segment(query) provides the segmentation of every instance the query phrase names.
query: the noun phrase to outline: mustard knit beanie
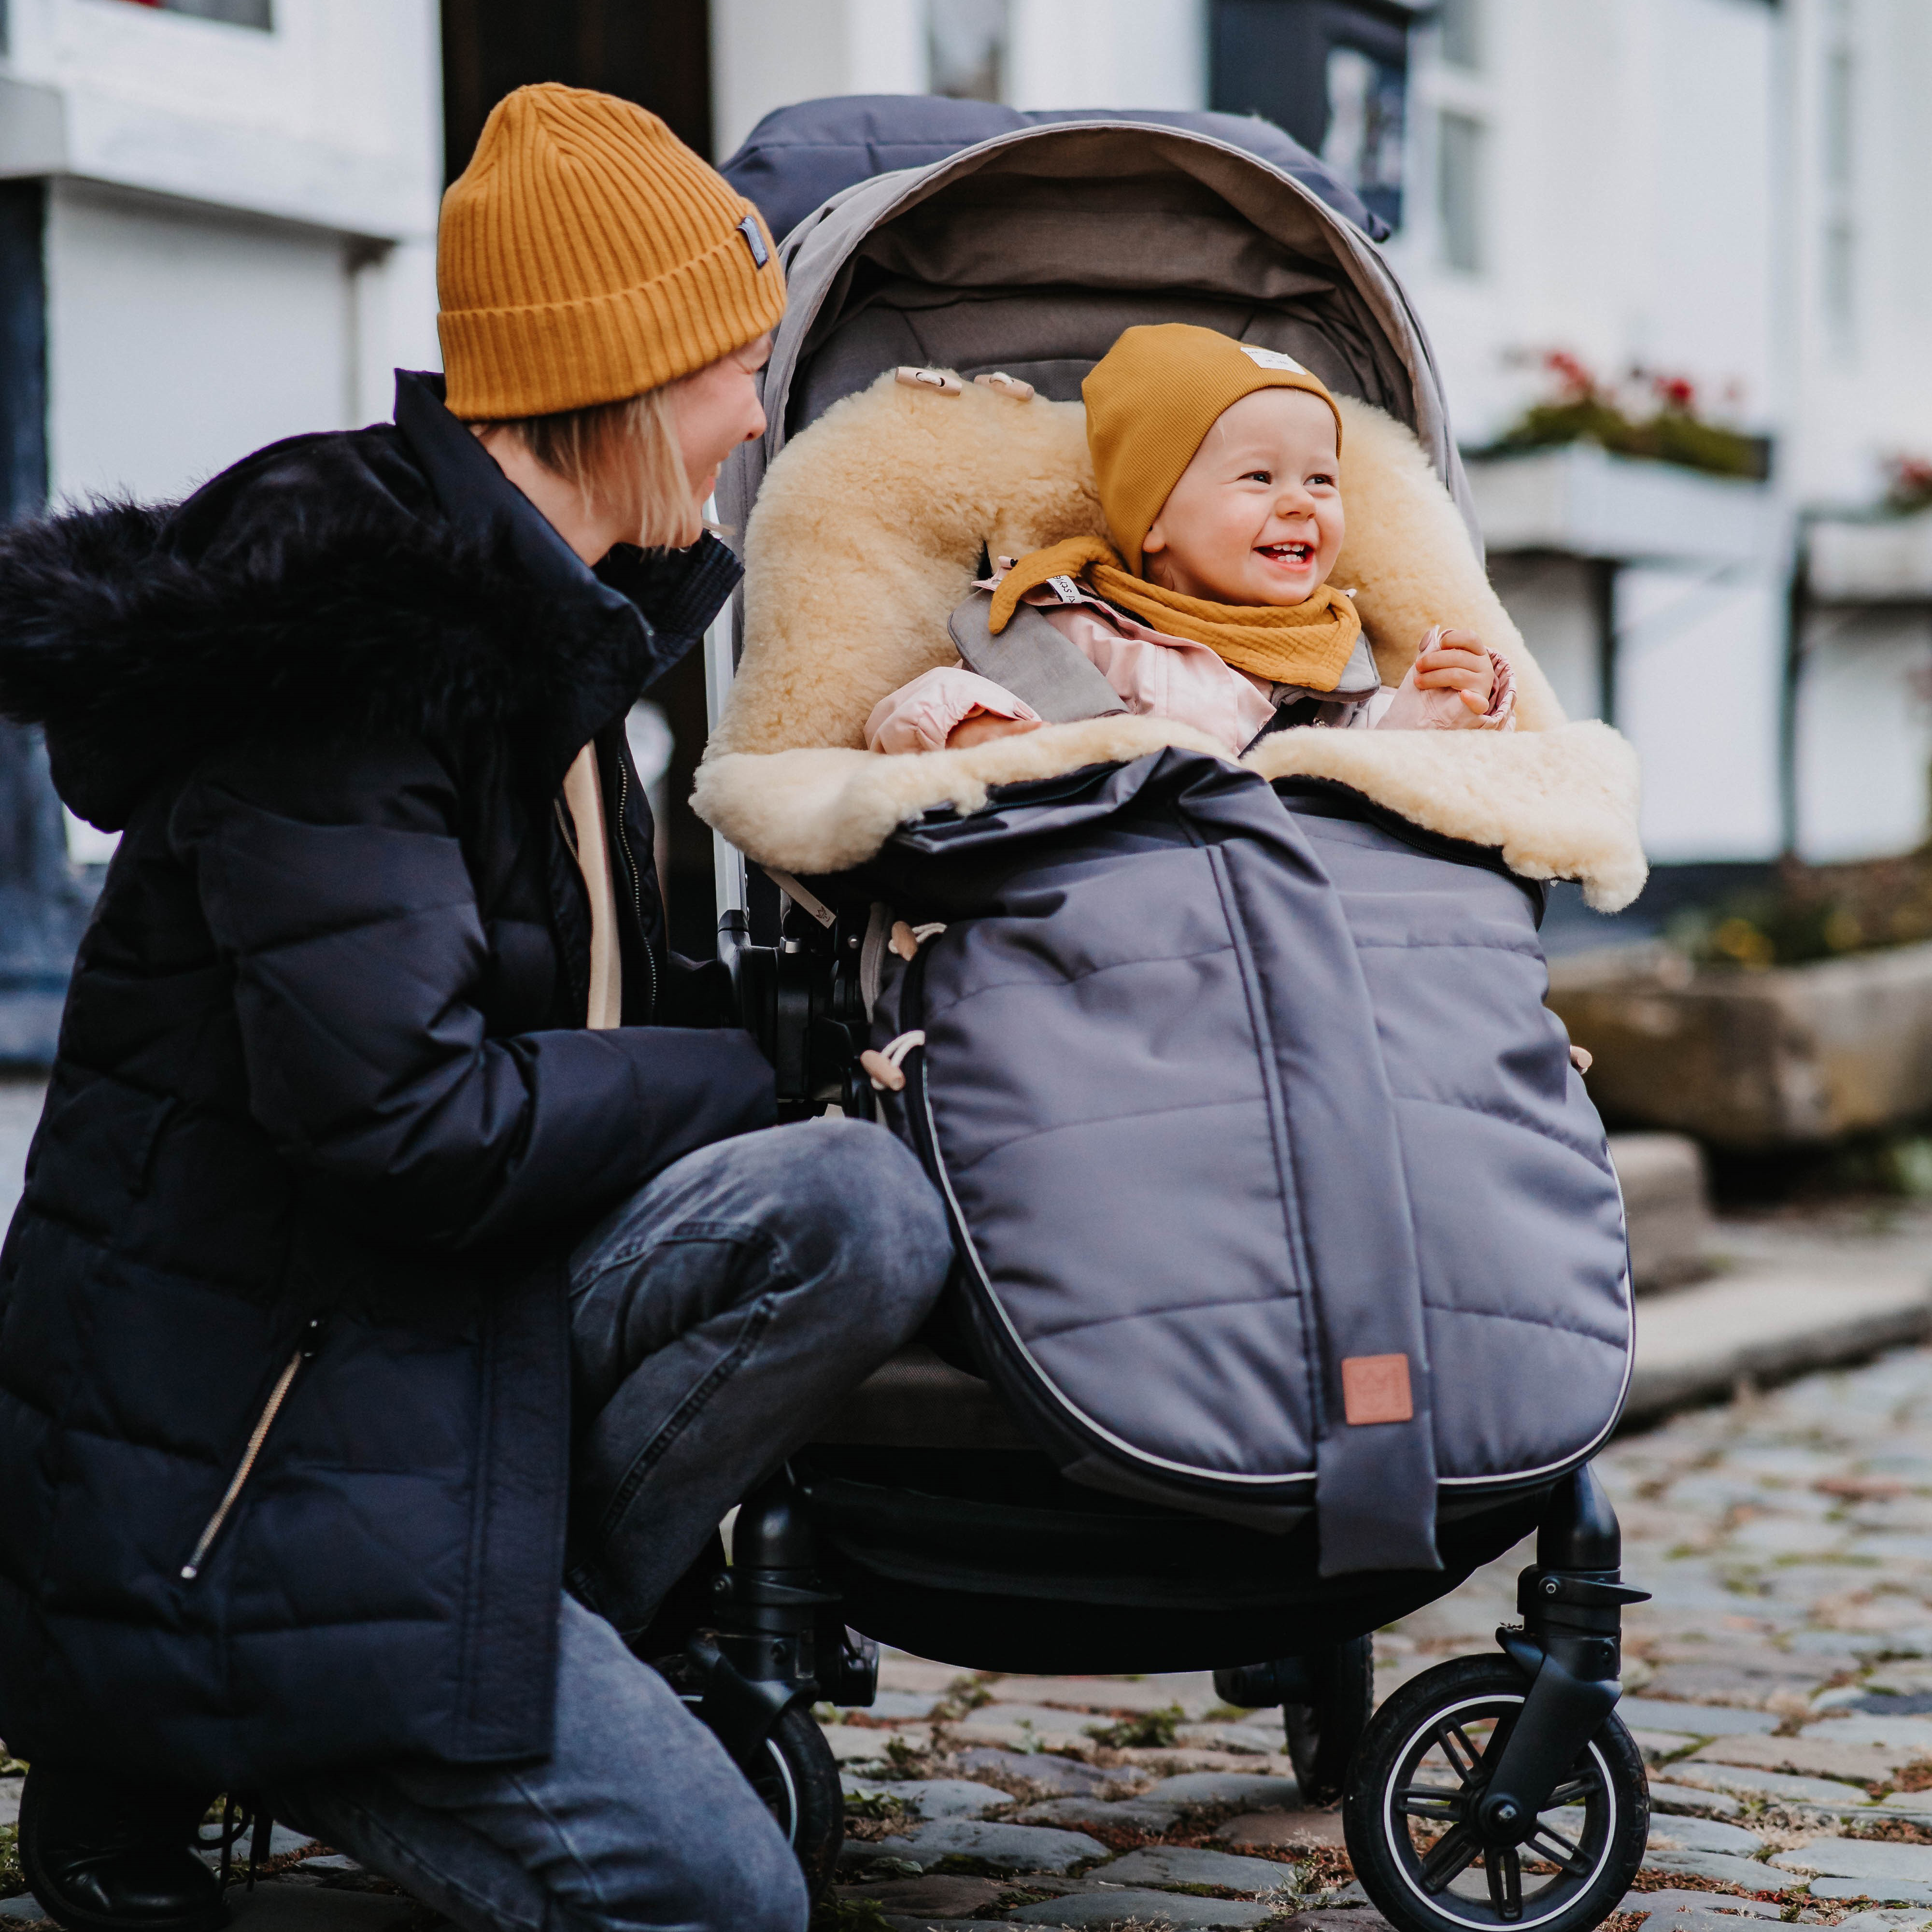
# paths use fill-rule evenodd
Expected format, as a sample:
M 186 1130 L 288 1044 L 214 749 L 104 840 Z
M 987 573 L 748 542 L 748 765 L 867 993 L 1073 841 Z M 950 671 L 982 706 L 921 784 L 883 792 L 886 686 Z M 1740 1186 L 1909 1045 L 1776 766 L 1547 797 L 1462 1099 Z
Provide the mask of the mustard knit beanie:
M 522 418 L 625 399 L 700 369 L 773 328 L 784 309 L 784 281 L 769 233 L 753 206 L 646 110 L 610 95 L 548 83 L 518 88 L 492 110 L 469 165 L 444 196 L 438 242 L 439 326 L 451 411 L 466 420 Z
M 1334 399 L 1321 380 L 1285 354 L 1238 342 L 1219 332 L 1191 324 L 1135 326 L 1125 331 L 1082 382 L 1088 440 L 1100 501 L 1114 545 L 1134 574 L 1143 574 L 1142 541 L 1216 420 L 1232 404 L 1256 390 L 1274 387 L 1300 389 L 1321 398 L 1335 414 L 1338 453 L 1342 428 Z

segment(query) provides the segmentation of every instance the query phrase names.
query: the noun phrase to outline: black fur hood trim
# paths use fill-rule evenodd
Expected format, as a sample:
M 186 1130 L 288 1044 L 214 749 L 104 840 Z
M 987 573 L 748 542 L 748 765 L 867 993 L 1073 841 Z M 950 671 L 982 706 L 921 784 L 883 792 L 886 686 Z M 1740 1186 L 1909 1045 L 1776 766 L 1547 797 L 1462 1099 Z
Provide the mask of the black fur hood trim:
M 161 774 L 249 735 L 398 730 L 437 742 L 472 728 L 517 723 L 520 740 L 560 775 L 578 746 L 628 704 L 691 640 L 660 636 L 632 604 L 583 572 L 579 588 L 529 570 L 502 515 L 446 515 L 404 436 L 385 424 L 368 430 L 299 439 L 258 453 L 176 506 L 104 502 L 0 535 L 0 712 L 45 727 L 56 787 L 74 810 L 104 829 L 117 829 Z

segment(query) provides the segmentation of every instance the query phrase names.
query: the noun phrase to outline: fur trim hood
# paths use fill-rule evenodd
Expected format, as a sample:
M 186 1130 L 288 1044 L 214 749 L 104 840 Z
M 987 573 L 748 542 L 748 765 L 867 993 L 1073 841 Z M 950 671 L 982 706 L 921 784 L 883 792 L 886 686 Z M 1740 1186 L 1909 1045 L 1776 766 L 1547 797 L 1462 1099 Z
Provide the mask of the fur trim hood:
M 685 652 L 737 577 L 735 559 L 713 539 L 676 557 L 619 556 L 596 575 L 582 566 L 459 424 L 424 396 L 460 440 L 423 451 L 421 436 L 392 426 L 296 439 L 256 453 L 174 506 L 103 502 L 0 536 L 0 713 L 45 728 L 56 787 L 74 811 L 104 829 L 118 829 L 157 781 L 223 746 L 253 735 L 395 730 L 440 744 L 468 730 L 517 723 L 537 781 L 555 782 L 578 747 Z

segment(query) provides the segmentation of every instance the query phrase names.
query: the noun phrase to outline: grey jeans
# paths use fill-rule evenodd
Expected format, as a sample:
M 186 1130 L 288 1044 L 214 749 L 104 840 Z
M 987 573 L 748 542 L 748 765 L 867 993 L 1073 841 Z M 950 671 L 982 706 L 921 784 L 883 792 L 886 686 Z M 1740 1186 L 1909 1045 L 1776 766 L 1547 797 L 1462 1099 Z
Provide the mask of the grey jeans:
M 724 1142 L 677 1162 L 614 1212 L 580 1244 L 570 1263 L 578 1439 L 572 1586 L 603 1614 L 562 1595 L 555 1749 L 547 1761 L 509 1770 L 400 1765 L 315 1779 L 272 1797 L 276 1814 L 392 1878 L 472 1932 L 595 1932 L 636 1927 L 678 1932 L 801 1932 L 807 1900 L 796 1862 L 769 1815 L 715 1739 L 622 1639 L 640 1632 L 659 1598 L 700 1554 L 724 1510 L 806 1439 L 830 1406 L 917 1330 L 943 1286 L 951 1250 L 940 1202 L 911 1156 L 878 1127 L 826 1120 Z

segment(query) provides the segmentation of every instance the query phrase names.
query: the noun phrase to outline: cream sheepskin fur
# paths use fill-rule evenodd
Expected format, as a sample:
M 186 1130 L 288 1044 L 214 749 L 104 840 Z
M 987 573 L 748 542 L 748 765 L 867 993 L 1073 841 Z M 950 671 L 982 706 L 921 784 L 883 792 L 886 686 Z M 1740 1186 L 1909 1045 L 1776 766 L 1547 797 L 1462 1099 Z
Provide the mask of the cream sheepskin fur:
M 771 466 L 747 527 L 745 648 L 728 703 L 700 769 L 693 802 L 700 815 L 757 862 L 806 876 L 842 870 L 871 857 L 896 828 L 937 805 L 976 811 L 993 787 L 1178 746 L 1226 754 L 1187 726 L 1154 718 L 1110 718 L 1060 725 L 962 751 L 887 756 L 862 749 L 864 722 L 878 700 L 926 669 L 956 661 L 946 620 L 968 588 L 981 548 L 1016 556 L 1072 535 L 1103 532 L 1079 404 L 1016 401 L 968 382 L 956 398 L 898 384 L 890 370 L 791 442 Z M 1426 830 L 1496 848 L 1524 877 L 1580 880 L 1589 903 L 1608 912 L 1634 899 L 1646 875 L 1636 830 L 1636 760 L 1625 740 L 1600 722 L 1569 723 L 1488 582 L 1454 506 L 1410 432 L 1378 410 L 1345 397 L 1342 484 L 1348 535 L 1331 580 L 1351 587 L 1384 682 L 1398 682 L 1432 624 L 1466 627 L 1512 663 L 1518 692 L 1515 733 L 1289 730 L 1267 738 L 1244 762 L 1268 778 L 1304 773 L 1348 784 Z

